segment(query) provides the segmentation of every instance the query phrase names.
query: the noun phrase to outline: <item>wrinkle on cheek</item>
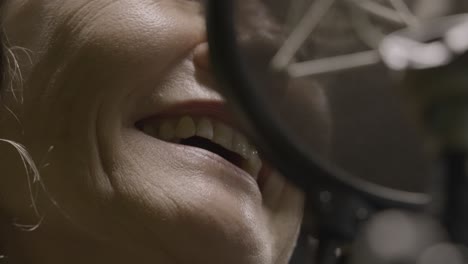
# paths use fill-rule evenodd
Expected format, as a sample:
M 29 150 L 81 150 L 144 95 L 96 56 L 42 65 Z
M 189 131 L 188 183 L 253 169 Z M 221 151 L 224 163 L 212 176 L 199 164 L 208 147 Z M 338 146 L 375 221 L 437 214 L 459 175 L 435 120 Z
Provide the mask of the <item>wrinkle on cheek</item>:
M 26 12 L 21 16 L 26 16 L 28 9 L 37 8 L 42 15 L 28 21 L 27 28 L 41 29 L 39 33 L 29 34 L 18 32 L 15 41 L 28 43 L 27 48 L 37 46 L 33 50 L 38 60 L 32 69 L 30 85 L 30 91 L 27 95 L 32 108 L 36 108 L 38 102 L 44 103 L 54 99 L 58 93 L 57 89 L 69 89 L 59 85 L 60 80 L 66 66 L 74 60 L 88 60 L 88 64 L 97 72 L 111 72 L 113 76 L 128 76 L 133 75 L 137 79 L 143 75 L 153 75 L 163 72 L 165 67 L 171 67 L 177 59 L 185 57 L 192 47 L 204 37 L 204 25 L 203 18 L 195 14 L 192 8 L 173 1 L 112 1 L 108 0 L 96 1 L 83 0 L 62 2 L 63 1 L 51 1 L 47 4 L 43 1 L 29 1 L 21 12 Z M 56 13 L 52 22 L 49 17 L 54 9 Z M 76 69 L 80 72 L 85 66 Z M 33 42 L 43 43 L 36 46 Z
M 186 12 L 170 5 L 161 3 L 152 5 L 141 1 L 132 1 L 124 5 L 115 5 L 111 12 L 101 15 L 92 21 L 91 25 L 87 31 L 90 37 L 84 37 L 90 41 L 96 41 L 109 49 L 113 52 L 121 52 L 122 49 L 132 52 L 132 56 L 151 56 L 156 54 L 164 56 L 171 51 L 185 49 L 197 42 L 204 31 L 204 26 L 203 19 L 195 14 Z
M 182 11 L 169 8 L 171 6 L 157 5 L 150 5 L 153 9 L 143 2 L 132 1 L 135 5 L 123 5 L 124 1 L 117 1 L 112 4 L 108 1 L 97 1 L 103 9 L 99 9 L 99 12 L 89 13 L 90 7 L 98 7 L 94 5 L 83 5 L 74 13 L 69 15 L 68 22 L 59 26 L 54 33 L 54 37 L 44 57 L 35 69 L 35 79 L 31 81 L 32 93 L 28 96 L 31 102 L 47 102 L 61 92 L 73 93 L 78 91 L 70 91 L 69 87 L 63 87 L 58 83 L 62 76 L 69 64 L 81 64 L 81 68 L 74 66 L 77 75 L 86 75 L 89 80 L 84 82 L 80 94 L 85 87 L 90 93 L 90 97 L 104 89 L 112 89 L 112 94 L 121 93 L 114 88 L 123 89 L 127 87 L 120 86 L 104 85 L 97 87 L 90 82 L 94 79 L 101 79 L 105 77 L 111 79 L 124 76 L 131 79 L 139 79 L 138 75 L 145 74 L 153 75 L 163 71 L 163 68 L 171 66 L 171 61 L 185 55 L 184 50 L 189 48 L 190 43 L 187 39 L 196 42 L 197 38 L 201 33 L 196 31 L 200 28 L 184 15 Z M 84 86 L 85 82 L 89 82 L 89 87 Z M 44 100 L 37 100 L 39 96 Z

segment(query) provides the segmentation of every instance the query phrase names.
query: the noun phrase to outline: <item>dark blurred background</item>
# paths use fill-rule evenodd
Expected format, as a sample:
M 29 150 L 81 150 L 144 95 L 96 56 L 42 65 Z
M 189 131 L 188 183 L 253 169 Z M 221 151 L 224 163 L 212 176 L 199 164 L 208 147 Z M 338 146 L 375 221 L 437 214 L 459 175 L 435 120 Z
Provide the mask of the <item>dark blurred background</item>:
M 334 132 L 333 159 L 348 170 L 363 178 L 389 186 L 409 190 L 424 190 L 423 180 L 431 174 L 433 164 L 428 155 L 424 153 L 421 132 L 416 125 L 409 117 L 400 93 L 393 83 L 388 80 L 388 72 L 382 67 L 373 67 L 372 69 L 340 74 L 335 80 L 326 85 L 330 96 L 334 126 Z M 444 14 L 466 12 L 468 8 L 468 1 L 426 0 L 410 1 L 414 6 L 414 11 L 421 17 L 427 18 L 436 17 Z

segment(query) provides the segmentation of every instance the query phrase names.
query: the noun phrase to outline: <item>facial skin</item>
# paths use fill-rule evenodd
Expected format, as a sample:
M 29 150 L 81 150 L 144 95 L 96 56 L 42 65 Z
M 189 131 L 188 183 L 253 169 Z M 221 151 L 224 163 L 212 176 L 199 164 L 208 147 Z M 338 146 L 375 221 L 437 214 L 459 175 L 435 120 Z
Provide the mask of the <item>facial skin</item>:
M 4 3 L 2 20 L 8 46 L 16 56 L 21 68 L 22 84 L 10 70 L 2 84 L 2 109 L 0 113 L 0 138 L 11 139 L 25 145 L 40 169 L 41 181 L 33 182 L 26 174 L 19 157 L 11 146 L 0 143 L 0 213 L 4 251 L 12 263 L 280 263 L 286 263 L 293 249 L 302 217 L 303 195 L 277 175 L 269 177 L 276 182 L 275 187 L 261 193 L 254 179 L 243 177 L 211 155 L 193 148 L 185 148 L 147 136 L 135 128 L 135 122 L 143 118 L 179 107 L 189 102 L 201 102 L 219 105 L 223 103 L 212 74 L 206 66 L 206 41 L 203 11 L 199 2 L 182 0 L 11 0 Z M 39 223 L 34 231 L 23 231 L 18 225 Z M 11 82 L 18 91 L 14 94 L 9 89 Z M 33 200 L 38 209 L 39 217 L 31 205 Z

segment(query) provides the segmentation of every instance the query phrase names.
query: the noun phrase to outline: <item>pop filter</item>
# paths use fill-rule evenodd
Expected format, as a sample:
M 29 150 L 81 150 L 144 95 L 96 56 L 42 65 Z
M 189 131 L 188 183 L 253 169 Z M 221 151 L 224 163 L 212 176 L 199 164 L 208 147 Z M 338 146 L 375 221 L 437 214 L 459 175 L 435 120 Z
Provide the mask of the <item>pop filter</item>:
M 263 0 L 240 1 L 228 0 L 218 1 L 207 1 L 207 20 L 208 36 L 214 69 L 223 87 L 222 92 L 241 117 L 251 136 L 265 157 L 291 181 L 304 190 L 312 201 L 320 219 L 320 241 L 325 246 L 319 255 L 320 261 L 327 262 L 327 255 L 340 246 L 335 241 L 353 240 L 360 224 L 375 212 L 392 208 L 428 212 L 433 196 L 427 193 L 420 193 L 394 189 L 365 180 L 346 168 L 339 165 L 328 156 L 327 145 L 330 141 L 329 121 L 323 87 L 340 76 L 341 72 L 359 72 L 363 84 L 375 77 L 369 69 L 386 66 L 390 73 L 412 72 L 414 64 L 407 64 L 395 69 L 395 50 L 407 50 L 408 46 L 398 46 L 402 39 L 410 41 L 422 32 L 435 32 L 434 38 L 423 41 L 435 41 L 446 32 L 453 32 L 462 21 L 468 21 L 465 16 L 427 23 L 414 14 L 416 8 L 422 8 L 428 17 L 449 11 L 450 1 L 414 1 L 412 6 L 401 0 L 376 1 L 370 0 L 297 0 L 285 1 Z M 450 65 L 463 51 L 463 43 L 456 42 L 460 50 L 444 63 L 430 66 L 435 67 Z M 404 86 L 408 79 L 392 79 L 389 74 L 383 81 L 395 86 Z M 407 60 L 411 60 L 416 53 L 409 52 Z M 435 57 L 431 54 L 427 58 Z

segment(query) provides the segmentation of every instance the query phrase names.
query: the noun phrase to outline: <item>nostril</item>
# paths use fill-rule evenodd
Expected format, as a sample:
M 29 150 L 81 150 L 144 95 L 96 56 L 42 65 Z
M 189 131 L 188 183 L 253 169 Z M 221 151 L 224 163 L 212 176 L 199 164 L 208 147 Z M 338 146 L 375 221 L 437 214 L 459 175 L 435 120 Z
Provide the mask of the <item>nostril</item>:
M 210 57 L 209 46 L 207 42 L 203 42 L 196 46 L 194 50 L 194 62 L 196 66 L 206 71 L 211 71 L 212 69 L 211 61 Z

